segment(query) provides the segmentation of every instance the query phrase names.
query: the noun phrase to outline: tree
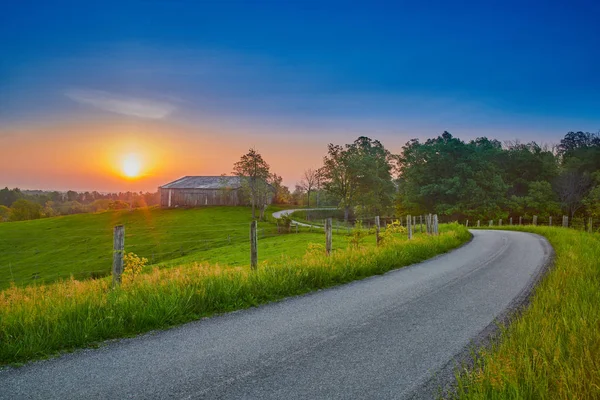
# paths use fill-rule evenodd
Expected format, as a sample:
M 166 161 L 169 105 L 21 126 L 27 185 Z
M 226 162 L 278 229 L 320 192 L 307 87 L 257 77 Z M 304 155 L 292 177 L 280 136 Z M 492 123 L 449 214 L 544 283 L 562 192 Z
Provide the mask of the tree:
M 3 205 L 0 205 L 0 222 L 5 222 L 9 220 L 10 214 L 10 209 L 7 207 Z
M 543 217 L 548 217 L 554 215 L 559 215 L 560 211 L 560 204 L 555 200 L 556 196 L 550 183 L 546 181 L 537 181 L 529 184 L 529 190 L 526 196 L 512 196 L 513 209 L 520 214 L 524 214 L 527 216 L 537 215 Z
M 584 205 L 586 206 L 588 215 L 595 218 L 600 218 L 600 171 L 596 171 L 593 176 L 594 186 L 583 201 Z
M 23 199 L 19 199 L 13 203 L 11 207 L 10 218 L 11 221 L 20 221 L 27 220 L 38 219 L 42 217 L 42 206 L 33 202 Z
M 324 158 L 324 166 L 320 169 L 324 188 L 330 194 L 337 199 L 339 206 L 343 208 L 345 220 L 348 220 L 350 211 L 353 207 L 358 206 L 357 210 L 365 214 L 381 214 L 392 205 L 394 194 L 396 190 L 391 176 L 393 156 L 389 153 L 379 141 L 362 136 L 351 144 L 347 144 L 343 147 L 338 145 L 328 144 L 328 153 Z
M 349 148 L 345 148 L 339 145 L 334 145 L 330 143 L 328 146 L 328 152 L 324 159 L 324 165 L 322 169 L 324 181 L 323 182 L 324 188 L 336 198 L 340 205 L 344 210 L 344 220 L 348 221 L 350 210 L 354 204 L 358 186 L 358 166 L 355 155 Z
M 306 193 L 303 188 L 299 185 L 295 185 L 295 189 L 291 196 L 292 196 L 292 201 L 294 205 L 297 205 L 302 206 L 304 203 L 304 201 Z
M 68 190 L 66 195 L 67 199 L 67 201 L 72 202 L 77 200 L 79 196 L 80 195 L 76 192 L 71 190 Z
M 400 193 L 400 205 L 403 210 L 416 214 L 423 213 L 436 213 L 449 216 L 502 217 L 503 213 L 502 209 L 506 200 L 507 186 L 503 180 L 501 163 L 502 147 L 499 141 L 480 138 L 466 143 L 445 131 L 441 136 L 421 144 L 416 138 L 410 141 L 403 147 L 403 151 L 399 159 L 400 178 L 398 182 Z
M 309 169 L 305 170 L 299 185 L 307 194 L 307 207 L 310 207 L 310 196 L 312 191 L 317 188 L 320 180 L 319 170 Z
M 579 210 L 584 206 L 584 200 L 589 193 L 592 187 L 592 179 L 589 173 L 579 171 L 574 169 L 564 171 L 556 181 L 555 186 L 560 202 L 572 219 Z
M 11 189 L 13 190 L 8 189 L 8 187 L 3 188 L 5 189 L 0 190 L 0 205 L 3 205 L 7 207 L 11 207 L 13 203 L 19 199 L 24 197 L 23 193 L 17 188 Z
M 291 195 L 288 187 L 282 184 L 282 177 L 277 175 L 278 174 L 272 173 L 270 181 L 273 188 L 274 193 L 274 197 L 273 202 L 277 204 L 288 204 L 291 200 Z
M 538 182 L 542 181 L 551 182 L 555 180 L 559 173 L 558 166 L 559 168 L 558 159 L 552 151 L 539 145 L 534 142 L 523 144 L 517 141 L 505 143 L 505 149 L 501 155 L 505 181 L 509 186 L 509 196 L 526 196 L 529 190 L 529 185 L 534 182 Z
M 248 194 L 250 198 L 252 207 L 252 219 L 256 218 L 255 208 L 260 198 L 264 196 L 265 184 L 270 177 L 269 166 L 263 159 L 261 155 L 252 147 L 247 154 L 241 156 L 240 160 L 234 164 L 233 173 L 241 179 L 242 185 L 242 190 Z
M 381 215 L 386 214 L 393 204 L 393 199 L 396 192 L 396 187 L 393 182 L 391 173 L 393 168 L 392 162 L 396 157 L 390 154 L 378 140 L 373 140 L 365 136 L 361 136 L 348 147 L 355 155 L 357 174 L 357 185 L 358 187 L 356 201 L 361 215 Z

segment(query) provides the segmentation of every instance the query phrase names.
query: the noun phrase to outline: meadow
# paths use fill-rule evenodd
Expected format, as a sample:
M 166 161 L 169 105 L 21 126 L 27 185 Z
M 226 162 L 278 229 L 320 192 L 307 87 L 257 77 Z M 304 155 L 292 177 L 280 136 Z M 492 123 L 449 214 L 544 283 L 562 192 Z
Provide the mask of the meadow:
M 222 266 L 249 266 L 249 226 L 252 217 L 247 207 L 206 207 L 194 209 L 166 209 L 155 208 L 113 211 L 93 214 L 83 214 L 0 224 L 0 290 L 9 287 L 12 281 L 18 286 L 51 282 L 72 277 L 76 279 L 101 278 L 111 274 L 113 227 L 121 224 L 125 226 L 125 250 L 146 258 L 150 267 L 163 267 L 203 261 L 217 263 Z M 259 222 L 259 256 L 261 261 L 287 256 L 302 256 L 309 242 L 322 241 L 322 234 L 302 227 L 297 235 L 278 234 L 277 226 L 272 222 Z M 334 243 L 334 248 L 345 248 L 347 244 L 346 236 L 340 236 Z M 271 212 L 279 209 L 273 206 L 267 211 Z
M 479 351 L 474 368 L 465 368 L 457 372 L 457 392 L 454 397 L 464 399 L 600 399 L 600 306 L 600 236 L 570 229 L 534 226 L 513 226 L 502 228 L 536 233 L 546 237 L 554 248 L 556 255 L 555 263 L 534 291 L 530 305 L 519 315 L 515 315 L 507 326 L 502 326 L 499 338 L 486 348 Z
M 68 279 L 45 285 L 13 286 L 0 292 L 0 364 L 13 364 L 54 355 L 60 352 L 97 344 L 103 340 L 130 336 L 152 330 L 165 328 L 215 314 L 244 308 L 352 281 L 425 260 L 455 248 L 468 241 L 472 235 L 463 227 L 455 224 L 441 227 L 440 236 L 417 235 L 410 241 L 402 234 L 388 235 L 382 245 L 375 247 L 372 235 L 365 238 L 362 244 L 336 248 L 329 257 L 324 253 L 323 234 L 306 234 L 307 238 L 313 237 L 322 239 L 310 245 L 300 239 L 302 234 L 281 235 L 288 240 L 299 240 L 302 245 L 302 255 L 279 256 L 271 261 L 262 261 L 255 272 L 246 267 L 221 266 L 204 262 L 195 262 L 168 268 L 156 268 L 138 275 L 126 275 L 121 287 L 112 290 L 109 278 L 82 280 Z

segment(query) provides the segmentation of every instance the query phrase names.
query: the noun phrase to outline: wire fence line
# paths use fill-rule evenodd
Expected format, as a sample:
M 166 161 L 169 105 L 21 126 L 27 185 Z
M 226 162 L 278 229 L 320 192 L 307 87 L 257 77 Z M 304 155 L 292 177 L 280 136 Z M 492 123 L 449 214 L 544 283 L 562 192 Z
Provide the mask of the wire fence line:
M 64 229 L 42 239 L 24 235 L 7 235 L 0 238 L 0 242 L 7 250 L 0 252 L 0 290 L 11 284 L 45 283 L 60 278 L 96 278 L 110 275 L 113 258 L 113 230 L 83 229 Z M 155 227 L 144 227 L 132 226 L 130 231 L 124 235 L 125 241 L 124 253 L 132 252 L 141 257 L 147 258 L 150 265 L 158 265 L 199 252 L 214 250 L 221 251 L 225 254 L 232 250 L 234 246 L 247 245 L 250 241 L 247 222 L 235 223 L 225 224 L 212 224 L 194 229 L 186 228 L 182 229 L 172 228 L 159 230 Z M 275 225 L 267 225 L 257 230 L 259 240 L 280 236 L 286 232 L 278 232 Z M 94 253 L 98 255 L 90 257 Z
M 465 225 L 469 227 L 510 226 L 519 226 L 530 225 L 539 226 L 560 227 L 584 231 L 591 233 L 600 233 L 600 220 L 592 217 L 585 218 L 581 217 L 570 218 L 566 215 L 562 216 L 547 216 L 539 217 L 535 216 L 521 216 L 504 218 L 480 219 L 471 219 L 453 220 L 449 219 L 445 222 L 457 222 Z
M 67 229 L 48 229 L 52 234 L 41 239 L 25 235 L 5 235 L 0 241 L 6 249 L 0 253 L 0 290 L 10 284 L 46 283 L 56 279 L 74 277 L 78 279 L 103 277 L 111 274 L 111 267 L 114 258 L 113 243 L 113 229 Z M 252 242 L 247 222 L 206 224 L 198 229 L 187 227 L 162 228 L 155 226 L 133 226 L 125 228 L 123 254 L 133 252 L 138 256 L 148 259 L 148 264 L 156 266 L 198 253 L 211 250 L 224 254 L 233 250 L 234 246 L 246 246 Z M 284 226 L 278 221 L 274 224 L 266 224 L 257 229 L 257 240 L 268 240 L 286 234 L 323 232 L 323 230 L 310 226 Z M 351 220 L 351 226 L 342 228 L 339 223 L 332 228 L 335 234 L 351 234 L 356 227 L 362 225 L 363 229 L 370 228 L 375 222 L 375 216 Z M 384 225 L 394 218 L 380 218 Z M 203 260 L 200 254 L 197 260 Z
M 40 243 L 34 241 L 34 245 L 24 248 L 19 242 L 26 243 L 30 237 L 18 236 L 4 237 L 1 242 L 15 245 L 15 250 L 3 251 L 0 257 L 0 289 L 10 282 L 20 283 L 47 282 L 59 277 L 93 278 L 111 275 L 111 266 L 115 258 L 113 231 L 96 229 L 90 230 L 76 229 L 68 232 L 51 232 L 57 234 Z M 125 229 L 122 233 L 124 243 L 122 248 L 116 249 L 121 255 L 132 252 L 141 257 L 148 259 L 149 264 L 158 266 L 203 251 L 216 250 L 225 254 L 234 246 L 252 244 L 253 238 L 248 231 L 248 222 L 243 223 L 215 224 L 195 230 L 188 227 L 179 229 L 175 228 L 161 229 L 155 226 L 149 227 L 132 226 L 130 231 Z M 437 222 L 458 222 L 446 217 L 429 214 L 413 216 L 390 216 L 386 217 L 372 216 L 353 218 L 347 220 L 327 218 L 312 220 L 309 226 L 287 222 L 283 223 L 267 224 L 256 230 L 256 240 L 275 238 L 288 233 L 318 233 L 328 229 L 333 233 L 351 235 L 358 230 L 370 230 L 385 231 L 387 225 L 394 223 L 407 228 L 409 240 L 414 233 L 438 234 Z M 521 217 L 518 222 L 525 225 L 529 222 L 528 218 Z M 543 224 L 544 218 L 531 218 L 537 224 Z M 573 220 L 570 225 L 575 228 L 579 222 Z M 83 250 L 74 245 L 86 245 Z M 480 220 L 477 225 L 484 226 L 484 221 Z M 81 234 L 87 230 L 89 235 Z M 470 225 L 467 220 L 461 222 Z M 517 224 L 513 219 L 510 223 Z M 558 222 L 558 217 L 552 220 Z M 471 227 L 476 225 L 471 221 Z M 98 255 L 89 258 L 94 253 Z

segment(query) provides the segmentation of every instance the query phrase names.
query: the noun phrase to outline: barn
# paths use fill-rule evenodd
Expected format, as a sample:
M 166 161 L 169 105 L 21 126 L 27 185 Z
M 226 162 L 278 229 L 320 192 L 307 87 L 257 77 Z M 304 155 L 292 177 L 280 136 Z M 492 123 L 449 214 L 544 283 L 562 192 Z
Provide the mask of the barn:
M 186 176 L 177 180 L 159 187 L 160 195 L 160 203 L 161 207 L 195 207 L 200 206 L 223 205 L 233 206 L 249 204 L 249 199 L 242 194 L 242 178 L 235 176 Z M 267 196 L 266 201 L 268 205 L 271 201 L 273 196 Z

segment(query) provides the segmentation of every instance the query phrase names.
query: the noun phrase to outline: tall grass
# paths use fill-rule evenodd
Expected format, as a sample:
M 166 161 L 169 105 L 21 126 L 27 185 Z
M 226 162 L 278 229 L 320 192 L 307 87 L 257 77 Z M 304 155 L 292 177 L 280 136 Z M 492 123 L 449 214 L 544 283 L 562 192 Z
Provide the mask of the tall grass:
M 523 314 L 515 317 L 508 327 L 502 328 L 500 337 L 489 349 L 483 350 L 473 369 L 461 371 L 457 377 L 457 389 L 456 398 L 467 399 L 600 399 L 600 235 L 575 231 L 570 229 L 526 226 L 510 229 L 533 232 L 545 236 L 556 250 L 555 264 L 536 289 L 530 305 Z
M 214 314 L 244 308 L 386 272 L 392 269 L 418 262 L 455 248 L 468 240 L 471 236 L 463 226 L 451 225 L 438 237 L 420 236 L 411 241 L 393 241 L 381 247 L 340 250 L 328 257 L 316 246 L 302 258 L 289 259 L 274 263 L 260 265 L 258 271 L 252 272 L 244 268 L 222 268 L 205 264 L 154 270 L 124 283 L 120 289 L 111 290 L 107 279 L 83 281 L 69 280 L 45 286 L 29 287 L 12 287 L 0 293 L 0 363 L 17 363 L 54 354 L 60 351 L 86 346 L 107 339 L 129 336 L 154 329 L 167 327 Z

